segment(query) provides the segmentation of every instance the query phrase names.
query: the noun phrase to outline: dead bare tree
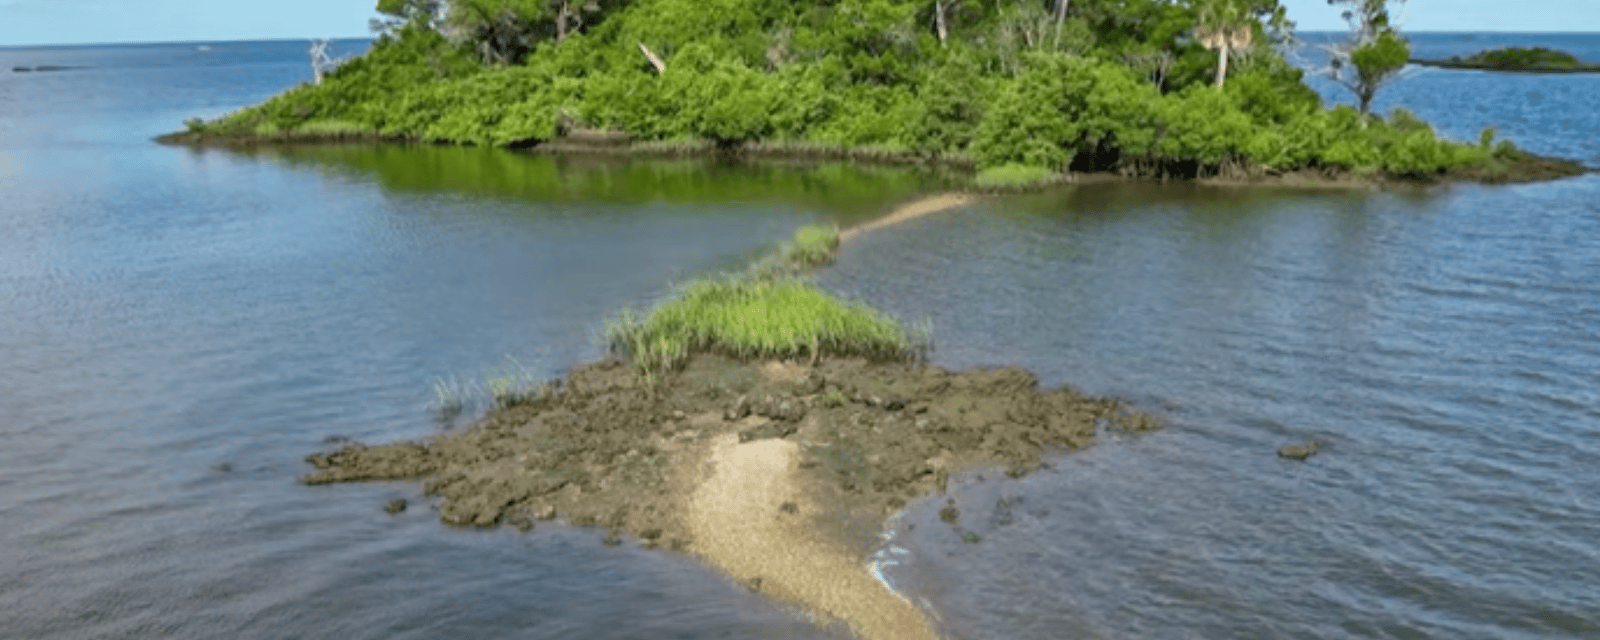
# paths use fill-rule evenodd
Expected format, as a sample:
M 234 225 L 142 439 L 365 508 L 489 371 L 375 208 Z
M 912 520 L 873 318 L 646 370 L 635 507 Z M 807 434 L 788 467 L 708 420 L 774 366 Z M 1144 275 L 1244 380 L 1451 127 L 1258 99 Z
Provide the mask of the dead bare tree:
M 1068 7 L 1070 0 L 1055 0 L 1055 25 L 1054 48 L 1059 49 L 1061 37 L 1061 32 L 1063 28 Z
M 331 40 L 324 38 L 311 40 L 309 55 L 315 84 L 321 84 L 326 73 L 330 72 L 339 64 L 327 52 Z

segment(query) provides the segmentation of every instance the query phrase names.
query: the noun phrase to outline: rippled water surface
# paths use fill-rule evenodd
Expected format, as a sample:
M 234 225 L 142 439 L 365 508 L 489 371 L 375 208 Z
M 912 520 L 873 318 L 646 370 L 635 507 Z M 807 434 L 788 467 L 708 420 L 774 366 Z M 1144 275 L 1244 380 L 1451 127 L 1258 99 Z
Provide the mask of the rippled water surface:
M 543 377 L 599 353 L 595 334 L 607 313 L 657 297 L 672 281 L 739 265 L 807 220 L 859 220 L 923 188 L 925 177 L 908 170 L 558 160 L 463 148 L 313 147 L 235 152 L 159 147 L 148 137 L 262 98 L 309 75 L 301 42 L 0 49 L 0 429 L 0 637 L 699 638 L 838 638 L 680 556 L 601 544 L 597 533 L 546 525 L 529 534 L 443 528 L 411 482 L 300 487 L 301 457 L 333 434 L 377 442 L 433 433 L 431 380 L 518 367 Z M 823 283 L 912 318 L 931 317 L 945 365 L 1022 364 L 1047 382 L 1124 396 L 1167 419 L 1166 430 L 1106 442 L 1023 479 L 974 478 L 951 491 L 979 544 L 965 544 L 926 501 L 911 508 L 892 542 L 904 560 L 890 577 L 938 613 L 951 638 L 1600 638 L 1600 308 L 1600 174 L 1547 183 L 1372 192 L 1297 192 L 1148 184 L 1095 186 L 985 202 L 870 235 L 847 247 Z M 1418 69 L 1383 95 L 1463 139 L 1490 123 L 1529 149 L 1600 163 L 1600 76 L 1508 76 Z M 1330 444 L 1304 464 L 1277 459 L 1275 447 L 1314 437 Z M 1448 54 L 1484 49 L 1458 35 L 1418 39 Z M 10 74 L 22 64 L 83 65 L 64 72 Z M 389 517 L 378 506 L 396 496 L 413 500 L 410 511 Z M 1578 52 L 1600 50 L 1600 37 L 1555 43 Z

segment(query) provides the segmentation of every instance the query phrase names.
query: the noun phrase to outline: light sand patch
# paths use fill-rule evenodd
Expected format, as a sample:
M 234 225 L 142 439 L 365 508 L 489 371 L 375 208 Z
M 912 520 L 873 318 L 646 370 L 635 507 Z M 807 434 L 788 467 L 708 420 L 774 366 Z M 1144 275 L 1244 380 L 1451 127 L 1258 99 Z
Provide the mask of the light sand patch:
M 961 193 L 947 193 L 921 199 L 899 207 L 882 217 L 869 222 L 843 231 L 840 235 L 840 244 L 844 243 L 871 231 L 923 216 L 961 206 L 977 201 L 977 196 Z
M 713 439 L 709 456 L 710 476 L 692 492 L 687 523 L 694 535 L 694 551 L 738 580 L 757 587 L 763 593 L 806 606 L 816 612 L 843 621 L 864 640 L 934 640 L 939 638 L 922 612 L 878 581 L 868 570 L 863 559 L 818 538 L 807 524 L 819 509 L 802 488 L 797 477 L 799 448 L 793 441 L 769 439 L 739 444 L 737 434 L 726 434 Z

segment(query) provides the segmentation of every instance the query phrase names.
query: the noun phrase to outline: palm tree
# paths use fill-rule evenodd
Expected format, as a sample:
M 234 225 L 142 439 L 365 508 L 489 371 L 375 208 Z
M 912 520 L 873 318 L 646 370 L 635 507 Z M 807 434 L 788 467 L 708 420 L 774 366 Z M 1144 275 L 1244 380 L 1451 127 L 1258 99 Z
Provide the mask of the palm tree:
M 1229 56 L 1233 50 L 1249 47 L 1252 43 L 1255 22 L 1246 4 L 1238 0 L 1197 0 L 1197 23 L 1195 29 L 1195 37 L 1205 48 L 1218 50 L 1218 63 L 1216 75 L 1216 86 L 1220 88 L 1224 84 Z

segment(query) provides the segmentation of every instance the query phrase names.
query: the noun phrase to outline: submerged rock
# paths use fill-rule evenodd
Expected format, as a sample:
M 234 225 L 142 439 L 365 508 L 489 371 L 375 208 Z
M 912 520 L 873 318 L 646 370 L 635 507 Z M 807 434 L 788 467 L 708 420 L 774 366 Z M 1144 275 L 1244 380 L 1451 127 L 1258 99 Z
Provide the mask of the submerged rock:
M 1311 440 L 1300 444 L 1282 446 L 1277 451 L 1277 455 L 1283 458 L 1297 460 L 1304 460 L 1319 452 L 1321 446 L 1321 442 L 1317 440 Z

